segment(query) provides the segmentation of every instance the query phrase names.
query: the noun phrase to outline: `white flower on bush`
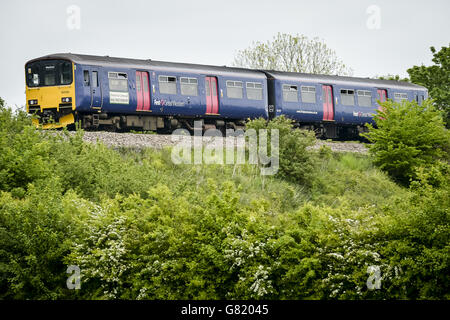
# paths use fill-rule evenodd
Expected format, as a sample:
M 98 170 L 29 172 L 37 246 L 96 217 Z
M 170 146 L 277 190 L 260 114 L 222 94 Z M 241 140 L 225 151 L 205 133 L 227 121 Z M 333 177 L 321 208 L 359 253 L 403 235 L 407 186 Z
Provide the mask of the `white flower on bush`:
M 126 253 L 124 241 L 125 229 L 125 221 L 123 217 L 115 218 L 112 223 L 106 224 L 104 220 L 106 216 L 105 209 L 96 205 L 91 212 L 91 218 L 86 222 L 86 227 L 89 237 L 74 246 L 74 250 L 71 256 L 75 257 L 75 261 L 83 271 L 84 280 L 96 279 L 100 281 L 103 292 L 105 298 L 112 299 L 117 298 L 122 286 L 121 277 L 125 271 L 127 271 L 129 267 L 124 258 Z
M 257 270 L 254 276 L 253 277 L 254 279 L 252 284 L 250 287 L 250 291 L 252 292 L 253 298 L 261 298 L 265 296 L 266 294 L 271 293 L 273 289 L 272 285 L 271 280 L 267 280 L 269 276 L 270 272 L 270 268 L 259 265 Z

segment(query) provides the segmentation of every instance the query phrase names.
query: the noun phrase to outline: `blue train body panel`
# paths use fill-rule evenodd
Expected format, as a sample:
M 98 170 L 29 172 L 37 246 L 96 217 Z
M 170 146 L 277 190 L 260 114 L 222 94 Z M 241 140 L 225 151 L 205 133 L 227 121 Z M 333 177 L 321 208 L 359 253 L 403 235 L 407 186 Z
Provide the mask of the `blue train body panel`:
M 305 74 L 270 71 L 265 71 L 268 76 L 269 88 L 272 96 L 269 99 L 269 103 L 275 106 L 277 116 L 284 115 L 292 119 L 301 123 L 319 123 L 325 120 L 324 114 L 325 110 L 324 101 L 323 86 L 328 86 L 332 87 L 333 122 L 342 125 L 360 125 L 373 122 L 373 116 L 378 108 L 378 90 L 386 90 L 388 98 L 393 99 L 399 94 L 405 94 L 406 99 L 412 101 L 427 98 L 427 92 L 426 88 L 413 84 L 402 82 L 384 80 Z M 303 87 L 314 88 L 315 92 L 315 102 L 309 101 L 303 101 L 302 93 Z M 345 104 L 342 100 L 342 91 L 349 90 L 353 92 L 354 104 Z M 296 97 L 296 101 L 290 101 L 283 96 L 284 86 L 292 87 L 296 88 L 296 92 L 290 91 L 291 97 Z M 359 101 L 359 92 L 370 93 L 370 105 L 362 105 Z
M 186 68 L 184 64 L 179 67 L 174 64 L 166 66 L 160 65 L 143 65 L 125 68 L 119 64 L 113 65 L 96 65 L 84 63 L 77 63 L 75 73 L 77 110 L 81 112 L 91 112 L 97 110 L 108 113 L 127 114 L 142 114 L 160 116 L 205 117 L 206 109 L 205 77 L 217 77 L 218 115 L 206 115 L 211 117 L 228 119 L 267 118 L 268 95 L 266 78 L 263 73 L 256 71 L 244 71 L 240 69 L 215 67 L 210 69 L 206 68 Z M 108 72 L 126 73 L 128 80 L 128 102 L 123 104 L 112 103 L 108 78 Z M 143 71 L 149 73 L 150 108 L 149 112 L 137 111 L 136 71 Z M 181 92 L 179 79 L 185 77 L 198 79 L 198 86 L 197 95 L 182 95 Z M 159 76 L 176 77 L 176 94 L 161 93 L 159 80 Z M 242 89 L 243 95 L 242 99 L 229 98 L 227 94 L 227 88 L 226 84 L 229 80 L 242 82 Z M 261 83 L 262 89 L 262 100 L 252 100 L 246 99 L 247 95 L 246 83 Z M 98 87 L 95 94 L 91 93 L 92 87 L 84 84 L 84 72 L 88 72 L 92 83 L 92 72 L 98 72 Z M 95 95 L 99 96 L 99 103 L 92 103 Z

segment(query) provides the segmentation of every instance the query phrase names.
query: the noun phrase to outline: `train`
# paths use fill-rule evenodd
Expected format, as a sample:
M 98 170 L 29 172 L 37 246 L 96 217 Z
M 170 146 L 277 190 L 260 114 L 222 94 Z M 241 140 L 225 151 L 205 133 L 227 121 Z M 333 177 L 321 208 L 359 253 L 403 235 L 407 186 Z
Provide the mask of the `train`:
M 65 53 L 47 55 L 26 62 L 25 67 L 27 112 L 37 116 L 32 118 L 35 125 L 45 129 L 71 127 L 78 123 L 85 130 L 138 130 L 162 132 L 169 132 L 179 128 L 194 129 L 194 121 L 200 121 L 203 129 L 215 128 L 220 130 L 231 129 L 243 129 L 248 119 L 263 118 L 269 120 L 283 115 L 292 120 L 295 127 L 313 130 L 322 138 L 353 138 L 366 130 L 365 123 L 373 123 L 373 116 L 380 107 L 378 103 L 391 99 L 398 102 L 403 100 L 416 101 L 420 104 L 429 96 L 425 87 L 406 82 L 342 76 L 299 73 L 182 63 Z

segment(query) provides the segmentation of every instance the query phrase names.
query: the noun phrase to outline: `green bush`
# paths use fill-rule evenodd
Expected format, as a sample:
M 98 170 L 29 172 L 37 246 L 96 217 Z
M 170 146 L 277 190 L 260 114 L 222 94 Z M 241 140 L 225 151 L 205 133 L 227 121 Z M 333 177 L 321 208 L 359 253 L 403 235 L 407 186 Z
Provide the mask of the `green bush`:
M 315 136 L 313 132 L 299 129 L 293 129 L 293 121 L 282 116 L 280 116 L 268 122 L 263 119 L 257 119 L 247 122 L 247 129 L 254 129 L 259 135 L 259 130 L 263 129 L 267 129 L 270 137 L 270 130 L 278 130 L 279 134 L 279 167 L 278 176 L 285 179 L 304 185 L 309 186 L 313 178 L 312 173 L 314 169 L 315 159 L 314 154 L 306 149 L 315 144 Z
M 395 206 L 386 208 L 387 214 L 381 221 L 379 234 L 380 238 L 380 252 L 385 258 L 388 264 L 396 266 L 400 274 L 390 284 L 390 294 L 393 298 L 424 299 L 450 299 L 450 280 L 448 276 L 450 269 L 450 246 L 449 242 L 450 236 L 450 172 L 448 163 L 440 163 L 430 168 L 419 168 L 417 174 L 417 180 L 411 183 L 411 193 L 408 200 L 400 199 Z
M 389 101 L 382 103 L 383 111 L 379 111 L 375 117 L 376 127 L 368 124 L 369 132 L 364 135 L 374 144 L 369 146 L 370 151 L 374 156 L 374 163 L 396 180 L 406 186 L 410 181 L 416 179 L 416 168 L 432 165 L 443 158 L 448 160 L 450 147 L 450 135 L 444 125 L 441 112 L 434 107 L 431 100 L 425 100 L 421 106 L 414 102 L 404 101 L 400 103 Z
M 69 247 L 66 242 L 70 234 L 70 218 L 65 215 L 61 202 L 60 186 L 56 180 L 36 185 L 30 184 L 24 200 L 15 198 L 9 193 L 3 191 L 0 195 L 0 241 L 2 245 L 0 251 L 0 299 L 54 299 L 64 297 L 66 276 L 63 260 L 64 256 L 68 254 Z
M 36 180 L 49 178 L 51 172 L 51 168 L 48 164 L 52 162 L 48 155 L 50 150 L 50 143 L 42 138 L 40 134 L 32 127 L 30 119 L 25 116 L 23 112 L 18 112 L 14 113 L 11 109 L 1 106 L 0 109 L 0 190 L 9 191 L 16 189 L 16 192 L 20 193 L 27 188 L 27 184 Z

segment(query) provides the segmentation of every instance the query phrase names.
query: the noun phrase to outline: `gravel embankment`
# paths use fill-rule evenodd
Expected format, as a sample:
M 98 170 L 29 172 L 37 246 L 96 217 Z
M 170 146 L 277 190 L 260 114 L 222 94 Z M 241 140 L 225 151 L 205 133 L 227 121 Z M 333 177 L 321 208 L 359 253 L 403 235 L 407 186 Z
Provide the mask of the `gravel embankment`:
M 102 132 L 84 132 L 84 141 L 92 143 L 101 142 L 110 147 L 129 147 L 139 149 L 148 147 L 152 148 L 161 149 L 167 146 L 173 146 L 179 143 L 177 140 L 172 141 L 172 135 L 143 134 L 129 133 Z M 356 142 L 333 142 L 318 140 L 313 149 L 317 149 L 324 145 L 329 146 L 333 152 L 350 152 L 366 154 L 368 150 L 364 144 Z M 222 139 L 232 139 L 227 143 L 236 143 L 236 139 L 228 137 Z M 203 142 L 206 146 L 211 139 L 205 138 Z
M 320 140 L 317 140 L 316 145 L 312 148 L 315 149 L 319 149 L 322 145 L 326 145 L 330 147 L 333 152 L 349 152 L 365 154 L 368 153 L 368 149 L 363 143 L 353 142 L 332 142 Z

